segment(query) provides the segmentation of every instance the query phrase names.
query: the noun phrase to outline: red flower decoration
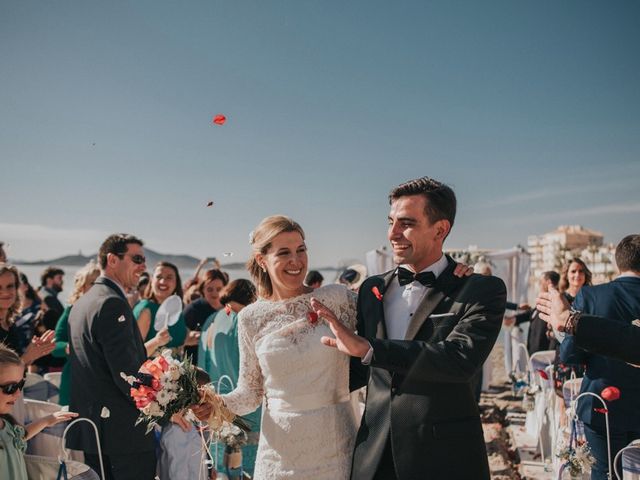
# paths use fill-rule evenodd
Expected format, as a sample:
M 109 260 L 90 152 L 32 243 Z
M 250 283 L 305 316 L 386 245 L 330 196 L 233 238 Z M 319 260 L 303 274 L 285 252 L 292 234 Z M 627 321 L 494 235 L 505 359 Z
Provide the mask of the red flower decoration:
M 377 286 L 373 286 L 371 290 L 375 297 L 380 301 L 384 298 L 383 297 L 379 290 Z
M 318 320 L 318 314 L 314 311 L 310 311 L 307 313 L 307 317 L 309 321 L 312 325 L 316 324 Z
M 225 305 L 225 307 L 224 308 L 227 315 L 230 315 L 231 311 L 231 309 L 229 305 Z
M 151 384 L 152 388 L 156 391 L 158 391 L 162 388 L 161 387 L 160 381 L 154 378 L 153 380 L 152 378 Z
M 609 386 L 609 387 L 604 388 L 601 393 L 601 396 L 604 400 L 609 401 L 614 401 L 619 399 L 621 395 L 620 391 L 617 387 L 613 386 Z
M 604 408 L 594 408 L 594 410 L 595 412 L 604 414 L 608 413 L 608 410 Z
M 537 371 L 541 378 L 548 381 L 549 377 L 546 371 L 542 370 L 543 369 L 538 369 Z
M 214 116 L 212 122 L 217 125 L 224 125 L 224 124 L 226 121 L 226 116 L 221 114 L 219 114 Z

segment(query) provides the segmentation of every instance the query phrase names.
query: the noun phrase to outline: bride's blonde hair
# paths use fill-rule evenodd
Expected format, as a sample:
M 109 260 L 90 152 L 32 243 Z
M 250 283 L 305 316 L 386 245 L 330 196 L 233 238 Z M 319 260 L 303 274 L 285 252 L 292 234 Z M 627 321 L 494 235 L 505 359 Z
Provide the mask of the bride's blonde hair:
M 247 263 L 247 269 L 254 280 L 258 288 L 258 294 L 262 297 L 270 297 L 273 293 L 273 287 L 268 272 L 264 271 L 256 259 L 257 254 L 265 255 L 271 246 L 273 239 L 281 233 L 288 232 L 298 232 L 305 240 L 305 235 L 301 226 L 291 218 L 283 215 L 273 215 L 263 219 L 260 223 L 250 235 L 250 243 L 252 247 L 252 255 Z

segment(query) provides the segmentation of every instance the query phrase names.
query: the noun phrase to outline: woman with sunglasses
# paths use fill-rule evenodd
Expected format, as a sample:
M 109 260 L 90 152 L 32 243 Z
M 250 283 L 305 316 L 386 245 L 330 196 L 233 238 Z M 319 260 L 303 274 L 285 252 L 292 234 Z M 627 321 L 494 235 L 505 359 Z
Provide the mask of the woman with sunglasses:
M 16 351 L 19 347 L 20 343 L 19 334 L 15 326 L 15 320 L 20 310 L 21 300 L 18 294 L 20 282 L 18 270 L 13 266 L 4 263 L 0 263 L 0 343 L 3 343 Z M 21 358 L 25 365 L 30 365 L 37 359 L 49 354 L 55 347 L 54 331 L 48 330 L 40 336 L 34 336 L 22 355 Z
M 17 424 L 11 413 L 14 405 L 18 399 L 25 383 L 25 366 L 16 352 L 0 343 L 0 479 L 28 480 L 24 455 L 28 440 L 44 429 L 60 423 L 77 417 L 77 413 L 60 411 L 37 420 L 24 427 Z

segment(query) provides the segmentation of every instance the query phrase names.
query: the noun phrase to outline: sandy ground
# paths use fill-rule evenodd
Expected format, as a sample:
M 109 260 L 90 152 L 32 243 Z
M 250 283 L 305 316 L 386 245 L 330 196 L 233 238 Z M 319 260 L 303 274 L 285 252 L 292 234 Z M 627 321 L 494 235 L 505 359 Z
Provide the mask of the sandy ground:
M 506 424 L 505 415 L 507 407 L 521 401 L 512 397 L 510 387 L 506 384 L 507 378 L 504 368 L 502 345 L 496 345 L 489 359 L 493 364 L 493 374 L 490 391 L 482 393 L 480 407 L 484 433 L 492 479 L 501 480 L 510 480 L 521 479 L 517 469 L 519 461 L 517 454 L 510 444 L 509 437 L 505 428 Z

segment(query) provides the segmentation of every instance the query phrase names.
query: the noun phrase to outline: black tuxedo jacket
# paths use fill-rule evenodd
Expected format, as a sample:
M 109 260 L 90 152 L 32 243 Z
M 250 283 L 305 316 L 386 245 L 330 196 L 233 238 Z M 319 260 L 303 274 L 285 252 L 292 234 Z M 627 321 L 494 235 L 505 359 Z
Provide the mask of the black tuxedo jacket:
M 120 376 L 120 372 L 134 374 L 146 359 L 146 353 L 142 339 L 131 309 L 123 293 L 115 283 L 104 277 L 99 277 L 89 291 L 74 304 L 69 317 L 69 336 L 71 371 L 70 410 L 94 421 L 98 428 L 103 454 L 116 455 L 154 451 L 153 435 L 145 435 L 145 425 L 134 426 L 139 413 L 129 395 L 130 387 Z M 69 430 L 67 446 L 91 454 L 97 454 L 94 431 L 85 421 Z
M 404 340 L 387 339 L 383 305 L 385 289 L 395 277 L 395 270 L 382 275 L 368 278 L 361 287 L 358 300 L 358 334 L 368 339 L 374 349 L 370 366 L 364 366 L 359 358 L 352 358 L 350 382 L 352 389 L 368 384 L 365 413 L 357 436 L 351 478 L 355 480 L 368 480 L 373 478 L 388 439 L 391 445 L 395 469 L 400 480 L 418 479 L 437 480 L 476 480 L 489 479 L 489 468 L 479 413 L 470 382 L 490 353 L 500 330 L 506 302 L 506 288 L 500 278 L 475 275 L 459 278 L 453 275 L 454 261 L 448 257 L 449 266 L 438 278 L 436 286 L 429 290 L 411 320 Z M 381 301 L 377 298 L 374 287 L 383 295 Z

